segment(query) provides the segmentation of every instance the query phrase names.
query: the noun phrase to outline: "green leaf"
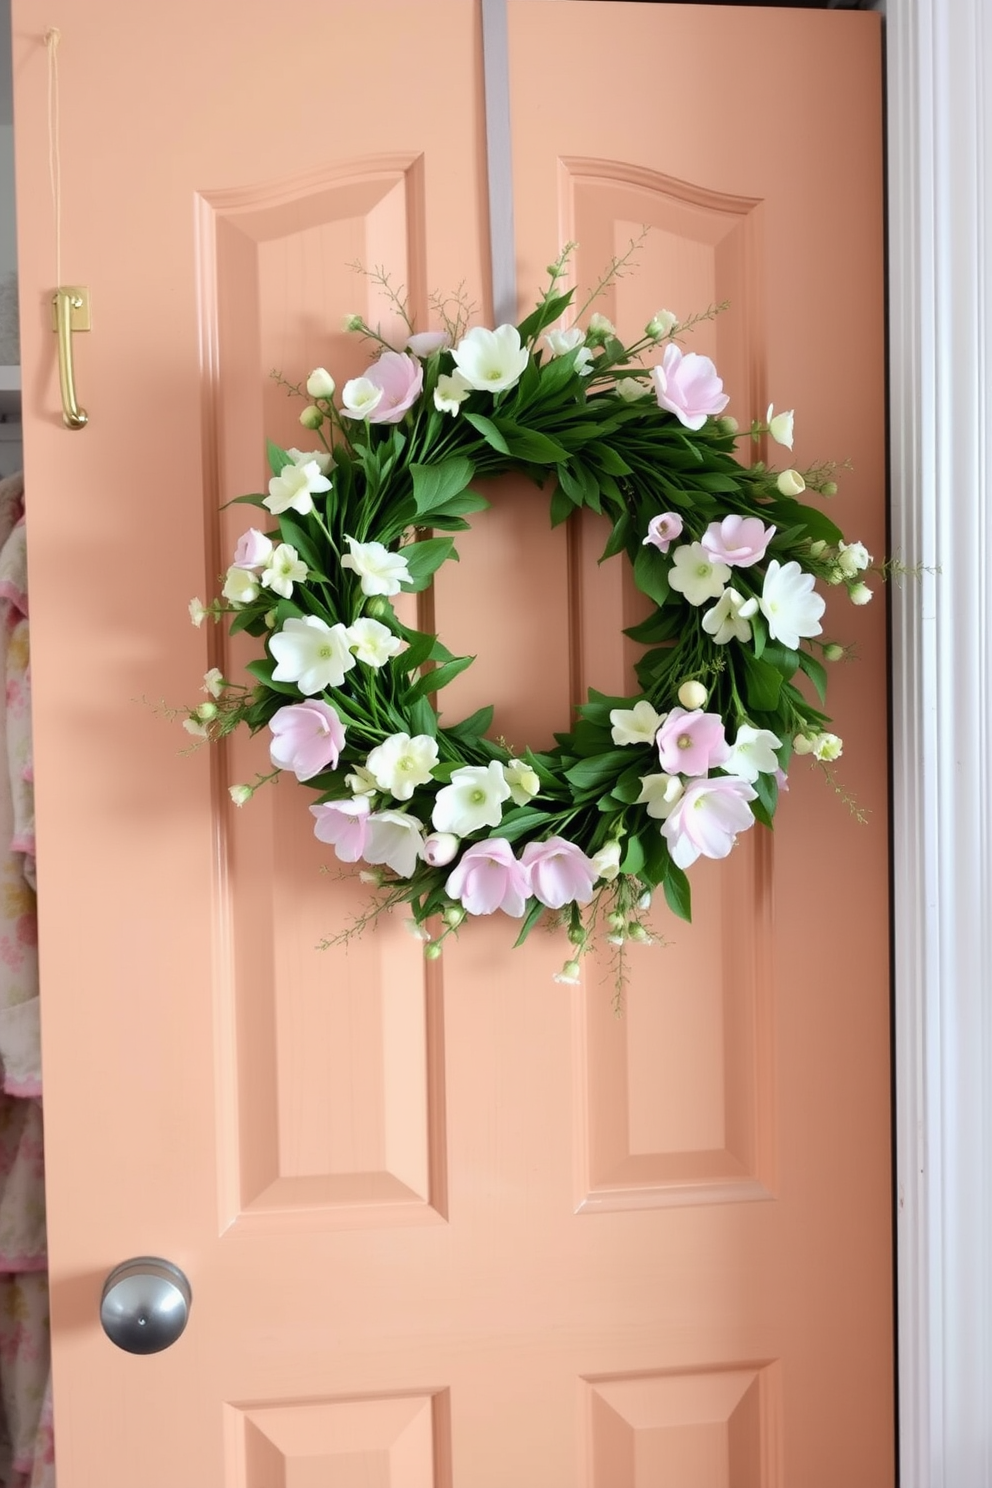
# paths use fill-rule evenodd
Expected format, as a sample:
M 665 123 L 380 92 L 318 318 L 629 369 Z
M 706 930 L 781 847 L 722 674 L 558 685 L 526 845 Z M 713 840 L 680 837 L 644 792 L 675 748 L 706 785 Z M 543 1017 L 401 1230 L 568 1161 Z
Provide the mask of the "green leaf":
M 827 674 L 825 667 L 814 657 L 810 653 L 802 651 L 799 653 L 799 666 L 811 680 L 821 703 L 826 704 Z
M 509 452 L 512 457 L 526 462 L 547 465 L 560 464 L 568 459 L 568 451 L 555 440 L 536 430 L 526 429 L 501 419 L 498 425 L 499 431 L 506 439 Z
M 576 505 L 590 504 L 598 498 L 598 485 L 595 474 L 583 463 L 573 459 L 570 463 L 559 466 L 557 474 L 560 484 L 567 494 Z
M 709 493 L 719 493 L 736 494 L 740 491 L 742 482 L 727 475 L 705 473 L 694 477 L 694 485 Z
M 613 783 L 631 762 L 629 754 L 626 749 L 612 750 L 582 760 L 565 772 L 565 778 L 578 790 L 586 790 Z
M 438 731 L 438 721 L 436 712 L 426 697 L 422 697 L 415 700 L 409 709 L 409 725 L 412 734 L 425 734 L 436 738 Z
M 394 659 L 393 665 L 402 672 L 407 673 L 414 670 L 430 658 L 437 637 L 427 633 L 405 631 L 404 635 L 408 642 L 407 648 Z
M 555 527 L 566 521 L 576 508 L 559 481 L 551 497 L 550 510 L 550 526 Z
M 640 644 L 651 644 L 670 640 L 677 636 L 682 627 L 682 620 L 673 606 L 663 610 L 657 610 L 650 616 L 639 624 L 624 630 L 623 634 Z
M 449 737 L 461 740 L 469 740 L 484 735 L 492 725 L 494 710 L 493 706 L 489 705 L 478 710 L 453 726 L 448 727 L 445 731 Z
M 532 340 L 546 326 L 559 317 L 571 302 L 573 291 L 569 291 L 561 295 L 551 295 L 540 303 L 534 311 L 519 324 L 518 328 L 522 344 Z
M 402 585 L 405 592 L 419 592 L 427 588 L 432 576 L 442 563 L 450 557 L 457 560 L 458 556 L 452 538 L 433 538 L 407 545 L 400 550 L 407 563 L 411 578 Z
M 643 845 L 638 837 L 633 837 L 628 840 L 626 850 L 620 865 L 620 873 L 636 876 L 640 873 L 645 863 L 645 855 Z
M 288 465 L 293 463 L 292 458 L 279 446 L 272 441 L 267 440 L 267 457 L 273 476 L 277 475 Z
M 631 467 L 614 449 L 602 442 L 594 442 L 589 445 L 587 453 L 590 459 L 609 475 L 614 476 L 623 476 L 631 473 Z
M 757 658 L 761 658 L 768 642 L 768 633 L 766 623 L 762 615 L 756 613 L 750 620 L 754 653 Z
M 471 461 L 463 456 L 456 456 L 435 465 L 412 464 L 410 468 L 413 484 L 413 496 L 418 516 L 425 516 L 434 510 L 445 507 L 448 501 L 464 492 L 474 475 L 474 467 Z
M 233 498 L 228 502 L 223 504 L 222 510 L 231 505 L 240 504 L 248 504 L 269 511 L 265 504 L 266 497 L 258 493 L 251 493 Z
M 511 842 L 526 834 L 536 834 L 544 830 L 554 819 L 552 815 L 546 811 L 530 806 L 512 809 L 504 814 L 499 826 L 491 830 L 491 837 L 499 837 Z
M 632 525 L 629 515 L 625 510 L 616 520 L 599 561 L 601 563 L 625 550 Z
M 475 657 L 457 657 L 423 674 L 407 691 L 405 700 L 406 704 L 439 691 L 473 663 Z
M 689 880 L 685 873 L 670 860 L 663 881 L 663 886 L 667 904 L 674 914 L 687 922 L 691 922 L 691 889 Z
M 775 776 L 761 772 L 753 783 L 759 801 L 767 812 L 768 818 L 766 825 L 771 825 L 771 819 L 777 807 L 779 790 L 778 783 Z M 755 802 L 751 802 L 751 808 L 756 816 Z
M 276 666 L 276 662 L 269 657 L 249 661 L 246 665 L 246 670 L 267 687 L 276 692 L 299 698 L 300 694 L 298 686 L 291 683 L 277 682 L 272 679 L 272 673 Z
M 293 547 L 312 573 L 321 574 L 324 570 L 324 565 L 310 537 L 290 516 L 280 514 L 278 521 L 280 532 L 283 542 Z
M 771 712 L 777 707 L 783 679 L 780 672 L 766 661 L 755 657 L 745 650 L 740 653 L 743 657 L 745 676 L 745 694 L 750 709 L 761 712 Z
M 529 907 L 525 916 L 519 933 L 513 948 L 519 948 L 524 942 L 545 911 L 545 906 L 537 899 L 528 900 Z
M 807 534 L 812 541 L 821 540 L 831 545 L 835 545 L 844 539 L 840 528 L 821 511 L 798 503 L 795 510 L 798 519 L 803 521 Z
M 492 421 L 482 415 L 471 412 L 465 412 L 461 416 L 478 431 L 489 446 L 498 452 L 510 456 L 510 449 L 504 436 Z
M 634 564 L 634 578 L 636 586 L 661 608 L 666 604 L 670 596 L 670 589 L 667 575 L 668 567 L 664 556 L 653 546 L 640 546 Z

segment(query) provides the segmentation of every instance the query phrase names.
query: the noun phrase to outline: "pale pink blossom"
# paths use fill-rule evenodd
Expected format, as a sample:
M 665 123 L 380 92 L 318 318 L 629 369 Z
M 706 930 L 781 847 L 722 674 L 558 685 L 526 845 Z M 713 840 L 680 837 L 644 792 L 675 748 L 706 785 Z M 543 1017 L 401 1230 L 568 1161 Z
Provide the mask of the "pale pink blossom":
M 425 359 L 440 349 L 450 346 L 451 342 L 450 334 L 446 331 L 428 331 L 411 334 L 407 340 L 405 349 L 418 358 Z
M 321 841 L 333 846 L 338 859 L 345 862 L 355 862 L 364 858 L 368 841 L 368 819 L 370 815 L 370 806 L 367 797 L 358 797 L 314 805 L 309 808 L 315 819 L 314 834 Z
M 370 864 L 384 864 L 401 878 L 409 878 L 415 872 L 424 843 L 423 825 L 418 818 L 410 814 L 393 810 L 370 814 L 368 820 L 368 837 L 364 857 Z
M 659 758 L 663 771 L 675 775 L 704 776 L 711 768 L 721 766 L 731 754 L 725 737 L 723 721 L 719 714 L 676 708 L 666 715 L 656 737 Z
M 523 865 L 515 859 L 512 849 L 505 839 L 493 838 L 473 845 L 465 853 L 445 884 L 446 893 L 453 899 L 458 900 L 471 915 L 487 915 L 499 910 L 515 918 L 523 917 L 530 892 L 530 877 Z
M 660 831 L 667 840 L 672 861 L 680 868 L 687 869 L 700 855 L 716 859 L 727 857 L 734 845 L 738 833 L 752 826 L 754 821 L 748 802 L 755 799 L 757 793 L 747 781 L 727 776 L 691 780 Z
M 577 845 L 559 837 L 553 837 L 543 842 L 530 842 L 524 848 L 521 861 L 530 878 L 531 892 L 538 900 L 549 908 L 558 909 L 571 902 L 588 903 L 593 895 L 593 886 L 598 874 L 596 865 Z
M 309 779 L 326 768 L 335 769 L 345 741 L 345 728 L 334 708 L 318 699 L 311 699 L 306 702 L 282 707 L 268 720 L 273 736 L 270 746 L 270 760 L 280 770 L 292 770 L 300 782 Z
M 386 350 L 358 381 L 363 381 L 380 390 L 382 395 L 364 414 L 369 423 L 397 423 L 415 402 L 423 387 L 423 366 L 408 354 Z
M 683 519 L 675 512 L 667 512 L 655 516 L 649 521 L 647 534 L 641 545 L 653 545 L 663 554 L 668 552 L 670 544 L 683 533 Z
M 251 528 L 238 539 L 233 559 L 233 566 L 249 570 L 256 570 L 264 567 L 273 551 L 273 544 L 268 537 L 256 529 Z
M 767 527 L 758 517 L 744 517 L 733 513 L 719 522 L 713 522 L 708 526 L 701 539 L 701 544 L 713 558 L 731 567 L 747 567 L 762 559 L 776 530 L 775 526 Z
M 723 384 L 711 359 L 696 353 L 684 353 L 675 342 L 670 342 L 665 349 L 661 364 L 651 369 L 658 405 L 674 414 L 685 427 L 694 430 L 701 429 L 707 417 L 721 414 L 729 402 L 729 396 L 723 392 Z

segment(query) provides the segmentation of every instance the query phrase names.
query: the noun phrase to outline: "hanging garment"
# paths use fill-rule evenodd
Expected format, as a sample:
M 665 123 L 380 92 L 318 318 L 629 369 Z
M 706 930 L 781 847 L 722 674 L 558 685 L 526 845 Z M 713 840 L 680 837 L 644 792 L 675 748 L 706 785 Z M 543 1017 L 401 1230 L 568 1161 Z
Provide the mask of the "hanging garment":
M 4 684 L 0 694 L 0 744 L 7 768 L 0 768 L 0 1148 L 0 1488 L 55 1488 L 51 1416 L 51 1393 L 39 1018 L 26 544 L 21 476 L 0 480 L 0 658 Z

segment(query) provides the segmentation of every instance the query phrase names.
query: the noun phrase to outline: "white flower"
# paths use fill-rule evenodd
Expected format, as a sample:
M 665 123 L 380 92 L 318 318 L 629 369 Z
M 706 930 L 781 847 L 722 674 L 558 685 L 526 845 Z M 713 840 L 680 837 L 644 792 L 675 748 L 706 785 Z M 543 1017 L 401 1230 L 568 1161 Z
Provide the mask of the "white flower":
M 873 595 L 871 590 L 863 583 L 858 583 L 849 589 L 849 598 L 853 604 L 860 606 L 867 604 L 872 600 Z
M 432 772 L 438 761 L 438 746 L 435 739 L 427 735 L 410 736 L 405 731 L 390 736 L 370 752 L 366 762 L 367 769 L 380 788 L 400 800 L 409 800 L 417 786 L 428 784 L 432 778 Z
M 328 475 L 332 462 L 332 455 L 325 451 L 309 451 L 305 452 L 293 447 L 285 452 L 295 466 L 302 466 L 312 463 L 316 463 L 321 474 Z
M 317 616 L 287 619 L 279 632 L 269 638 L 269 648 L 277 663 L 272 680 L 296 683 L 304 696 L 317 694 L 327 687 L 338 687 L 343 684 L 345 673 L 355 666 L 355 659 L 350 650 L 347 630 L 340 622 L 330 627 Z
M 841 542 L 838 545 L 837 563 L 846 578 L 853 578 L 869 567 L 873 560 L 864 545 L 860 541 L 849 545 Z
M 354 796 L 369 796 L 375 794 L 378 788 L 376 781 L 369 771 L 363 766 L 355 766 L 353 771 L 345 775 L 344 782 L 346 788 L 350 790 Z
M 567 985 L 579 985 L 581 980 L 579 961 L 573 960 L 566 961 L 561 972 L 554 974 L 553 979 L 556 983 Z
M 306 383 L 306 389 L 309 396 L 314 399 L 329 399 L 333 396 L 336 384 L 333 378 L 323 367 L 318 367 L 308 377 Z
M 814 576 L 802 571 L 798 562 L 792 560 L 783 565 L 774 558 L 768 565 L 759 606 L 767 622 L 770 636 L 789 649 L 798 649 L 800 637 L 810 637 L 823 632 L 819 621 L 826 607 L 824 599 L 814 592 Z
M 656 819 L 666 819 L 677 804 L 684 791 L 684 785 L 679 776 L 665 773 L 659 773 L 641 777 L 641 791 L 636 804 L 646 804 L 648 815 Z
M 424 840 L 422 823 L 414 816 L 399 811 L 386 811 L 372 814 L 367 818 L 368 838 L 363 856 L 370 864 L 384 864 L 400 877 L 409 878 L 415 871 Z
M 351 552 L 340 560 L 343 567 L 353 571 L 360 576 L 362 593 L 368 596 L 380 595 L 391 596 L 399 593 L 402 583 L 410 582 L 411 578 L 406 560 L 401 553 L 394 553 L 377 541 L 361 543 L 349 536 L 345 536 Z
M 257 576 L 248 570 L 233 565 L 228 569 L 222 593 L 232 604 L 241 605 L 252 603 L 260 593 Z
M 285 598 L 291 597 L 294 583 L 302 583 L 307 578 L 308 570 L 293 547 L 287 544 L 279 544 L 271 553 L 261 576 L 261 584 Z
M 366 664 L 377 668 L 382 666 L 402 649 L 404 643 L 384 625 L 372 618 L 360 618 L 348 628 L 349 643 L 358 660 Z
M 697 680 L 689 680 L 682 684 L 678 690 L 677 695 L 678 700 L 682 707 L 690 711 L 704 708 L 708 698 L 708 692 L 704 685 Z
M 655 340 L 660 340 L 668 337 L 679 323 L 679 317 L 674 313 L 665 309 L 660 309 L 645 327 L 645 334 Z
M 199 598 L 194 597 L 189 603 L 188 607 L 191 621 L 195 627 L 199 628 L 202 624 L 208 612 L 201 602 Z
M 252 786 L 245 784 L 236 784 L 228 788 L 230 797 L 232 801 L 236 806 L 240 807 L 245 804 L 250 799 L 254 792 Z
M 731 578 L 731 570 L 729 566 L 713 558 L 699 542 L 677 547 L 672 553 L 673 565 L 668 577 L 671 588 L 682 594 L 689 604 L 699 607 L 711 598 L 718 598 L 723 592 L 725 584 Z
M 504 777 L 509 788 L 512 800 L 517 805 L 525 805 L 540 792 L 540 781 L 538 775 L 526 761 L 511 759 L 504 767 Z
M 433 396 L 435 406 L 438 411 L 457 414 L 461 404 L 469 395 L 472 389 L 460 371 L 456 368 L 450 375 L 439 374 Z
M 190 734 L 195 737 L 209 737 L 209 732 L 208 727 L 198 719 L 191 717 L 183 720 L 183 728 Z
M 594 312 L 590 317 L 587 335 L 587 339 L 602 342 L 607 338 L 615 335 L 616 329 L 613 323 L 605 316 L 598 312 Z
M 702 619 L 702 628 L 711 635 L 717 644 L 726 644 L 733 640 L 745 642 L 751 639 L 750 616 L 756 613 L 758 606 L 753 598 L 745 601 L 744 597 L 732 588 L 727 588 L 715 606 L 706 612 Z
M 544 338 L 552 359 L 565 355 L 582 346 L 574 361 L 575 370 L 581 375 L 589 375 L 592 370 L 592 351 L 583 345 L 585 339 L 584 334 L 578 326 L 573 328 L 553 330 L 545 333 Z
M 610 711 L 611 733 L 613 743 L 619 746 L 646 744 L 652 744 L 665 715 L 659 715 L 648 701 L 642 700 L 635 704 L 632 710 L 614 709 Z
M 605 844 L 603 848 L 593 854 L 591 859 L 597 880 L 612 882 L 619 874 L 622 855 L 622 848 L 619 841 L 614 840 Z
M 350 418 L 363 419 L 375 410 L 384 395 L 384 390 L 365 376 L 347 381 L 344 386 L 341 397 L 341 412 Z
M 634 377 L 626 377 L 618 380 L 614 389 L 617 395 L 626 401 L 634 401 L 650 394 L 650 389 L 645 387 Z
M 492 761 L 486 766 L 470 766 L 457 769 L 453 772 L 450 783 L 438 792 L 432 815 L 432 824 L 439 832 L 451 832 L 460 837 L 467 836 L 485 826 L 494 827 L 499 825 L 502 814 L 502 803 L 510 797 L 511 789 L 505 778 L 503 766 L 497 761 Z
M 781 741 L 769 730 L 755 728 L 748 724 L 740 724 L 729 757 L 721 767 L 726 773 L 751 783 L 755 781 L 760 773 L 774 774 L 779 765 L 774 751 L 781 746 Z
M 817 735 L 812 742 L 812 753 L 819 762 L 831 762 L 839 758 L 843 751 L 843 740 L 835 734 L 825 732 Z
M 766 419 L 772 439 L 791 450 L 793 446 L 794 428 L 794 409 L 774 415 L 774 405 L 770 404 L 767 411 Z
M 263 499 L 263 503 L 272 514 L 277 515 L 291 509 L 304 516 L 313 510 L 313 495 L 331 490 L 331 481 L 323 474 L 316 458 L 307 457 L 302 464 L 290 463 L 268 482 L 269 495 Z
M 516 385 L 528 364 L 529 354 L 527 348 L 522 347 L 518 330 L 514 325 L 504 324 L 492 331 L 481 327 L 474 327 L 467 332 L 452 353 L 453 360 L 471 388 L 494 393 L 506 390 Z
M 220 697 L 224 689 L 225 681 L 220 669 L 212 666 L 204 675 L 203 690 L 215 699 Z
M 779 492 L 788 497 L 797 497 L 806 487 L 806 483 L 801 473 L 794 469 L 787 469 L 778 475 L 776 485 Z

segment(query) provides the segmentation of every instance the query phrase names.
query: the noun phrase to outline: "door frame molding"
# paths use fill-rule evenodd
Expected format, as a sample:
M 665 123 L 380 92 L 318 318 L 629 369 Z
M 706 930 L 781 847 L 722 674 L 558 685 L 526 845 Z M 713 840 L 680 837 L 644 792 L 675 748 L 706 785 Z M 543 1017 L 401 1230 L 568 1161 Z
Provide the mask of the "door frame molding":
M 992 956 L 992 646 L 988 568 L 992 533 L 987 497 L 992 338 L 992 115 L 983 105 L 982 86 L 992 55 L 982 0 L 890 0 L 887 9 L 891 552 L 935 571 L 891 584 L 892 684 L 898 1342 L 901 1488 L 992 1488 L 992 1180 L 992 1001 L 987 994 Z

